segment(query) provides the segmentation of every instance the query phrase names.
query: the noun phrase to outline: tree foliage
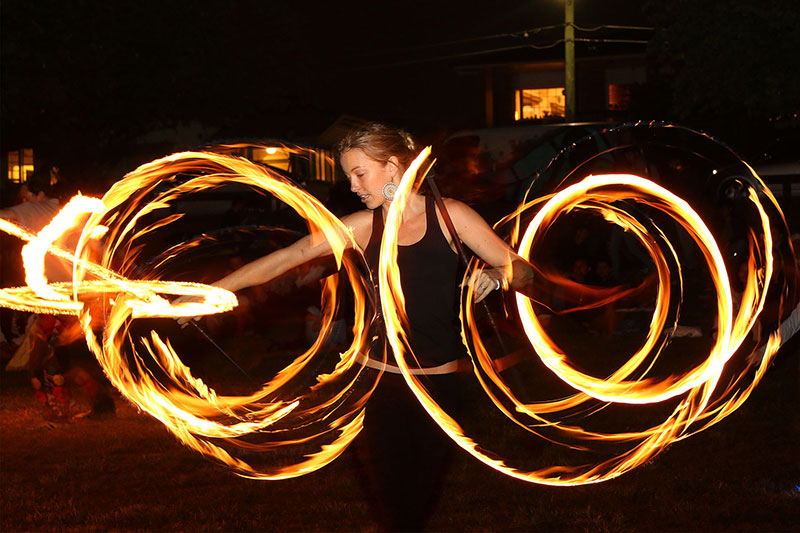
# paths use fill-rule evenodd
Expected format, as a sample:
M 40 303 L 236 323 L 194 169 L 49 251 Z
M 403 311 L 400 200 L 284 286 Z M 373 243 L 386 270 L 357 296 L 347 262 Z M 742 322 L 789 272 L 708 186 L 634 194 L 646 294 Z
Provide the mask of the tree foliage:
M 650 48 L 661 67 L 662 80 L 670 84 L 672 91 L 672 107 L 678 118 L 705 121 L 735 117 L 757 121 L 790 119 L 800 113 L 800 9 L 797 3 L 783 0 L 661 0 L 649 2 L 646 8 L 657 29 Z

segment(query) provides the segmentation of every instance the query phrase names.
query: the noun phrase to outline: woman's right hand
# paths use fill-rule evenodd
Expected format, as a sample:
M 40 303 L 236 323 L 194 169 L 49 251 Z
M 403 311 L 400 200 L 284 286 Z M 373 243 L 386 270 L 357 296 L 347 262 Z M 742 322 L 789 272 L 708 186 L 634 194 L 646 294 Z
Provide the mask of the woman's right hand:
M 203 300 L 200 297 L 191 295 L 183 295 L 185 296 L 180 296 L 171 302 L 172 305 L 187 303 L 199 302 Z M 201 317 L 199 316 L 192 317 L 186 316 L 182 316 L 175 319 L 182 329 L 188 326 L 191 320 L 199 321 Z

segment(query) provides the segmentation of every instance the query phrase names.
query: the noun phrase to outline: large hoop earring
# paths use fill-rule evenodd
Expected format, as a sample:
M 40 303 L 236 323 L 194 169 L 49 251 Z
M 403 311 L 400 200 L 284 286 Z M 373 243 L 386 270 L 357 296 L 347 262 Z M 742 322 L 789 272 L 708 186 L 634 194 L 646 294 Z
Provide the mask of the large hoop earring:
M 382 189 L 382 193 L 383 197 L 387 200 L 392 200 L 395 196 L 397 189 L 397 185 L 391 182 L 389 182 L 384 185 Z

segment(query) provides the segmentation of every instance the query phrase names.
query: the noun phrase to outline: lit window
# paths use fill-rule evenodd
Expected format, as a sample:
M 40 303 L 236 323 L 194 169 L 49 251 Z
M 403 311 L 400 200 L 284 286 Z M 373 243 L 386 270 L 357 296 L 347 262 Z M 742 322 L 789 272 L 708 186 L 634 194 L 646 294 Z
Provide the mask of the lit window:
M 333 182 L 335 178 L 335 166 L 333 158 L 327 150 L 322 149 L 294 148 L 280 146 L 276 147 L 256 148 L 252 151 L 252 161 L 289 172 L 294 179 L 301 180 L 311 179 L 312 180 Z
M 292 145 L 276 144 L 271 146 L 267 146 L 245 143 L 220 144 L 209 148 L 213 152 L 244 157 L 256 163 L 284 171 L 297 181 L 303 181 L 310 180 L 334 182 L 336 175 L 336 170 L 334 160 L 330 150 Z
M 630 85 L 616 84 L 610 84 L 608 87 L 608 110 L 627 110 L 630 105 L 631 90 Z
M 291 159 L 290 157 L 291 153 L 288 149 L 281 147 L 261 147 L 253 149 L 252 158 L 253 161 L 286 171 L 290 171 Z
M 34 171 L 34 157 L 32 147 L 8 152 L 8 178 L 11 182 L 20 184 L 25 182 Z
M 554 88 L 528 89 L 516 90 L 516 103 L 515 120 L 535 119 L 539 119 L 551 117 L 565 117 L 565 96 L 563 87 L 556 87 Z

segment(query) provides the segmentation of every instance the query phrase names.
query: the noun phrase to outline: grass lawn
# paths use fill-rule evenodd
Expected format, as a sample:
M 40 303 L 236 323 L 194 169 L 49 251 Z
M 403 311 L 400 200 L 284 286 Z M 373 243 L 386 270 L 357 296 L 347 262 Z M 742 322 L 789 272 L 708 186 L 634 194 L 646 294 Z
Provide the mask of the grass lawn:
M 0 502 L 0 531 L 376 531 L 348 454 L 317 472 L 291 481 L 263 482 L 242 479 L 180 445 L 162 425 L 116 396 L 116 415 L 52 425 L 44 420 L 23 373 L 0 374 Z M 648 464 L 612 481 L 580 487 L 553 487 L 532 485 L 500 475 L 460 450 L 428 528 L 442 531 L 797 531 L 800 524 L 800 396 L 798 392 L 798 343 L 792 341 L 754 394 L 740 410 L 705 432 L 674 444 Z

